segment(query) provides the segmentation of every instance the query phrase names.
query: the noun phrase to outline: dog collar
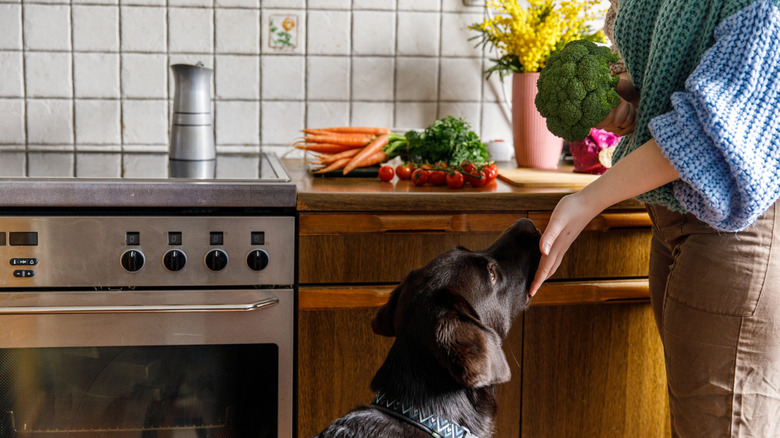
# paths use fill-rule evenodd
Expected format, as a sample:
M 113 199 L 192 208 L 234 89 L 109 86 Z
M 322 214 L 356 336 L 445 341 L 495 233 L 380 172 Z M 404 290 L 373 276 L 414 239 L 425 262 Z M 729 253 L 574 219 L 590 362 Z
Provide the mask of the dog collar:
M 438 417 L 434 415 L 423 413 L 419 409 L 407 406 L 397 400 L 387 397 L 387 395 L 381 392 L 377 393 L 372 401 L 371 405 L 386 413 L 420 428 L 435 438 L 478 438 L 469 431 L 469 429 L 456 423 Z

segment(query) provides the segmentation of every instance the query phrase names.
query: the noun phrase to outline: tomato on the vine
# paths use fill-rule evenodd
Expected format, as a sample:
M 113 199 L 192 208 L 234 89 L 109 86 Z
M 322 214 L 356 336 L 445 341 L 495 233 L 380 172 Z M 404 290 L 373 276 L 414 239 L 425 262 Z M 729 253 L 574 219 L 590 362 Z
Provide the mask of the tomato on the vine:
M 429 172 L 428 181 L 431 185 L 436 186 L 440 186 L 445 184 L 446 179 L 447 175 L 444 171 L 440 170 L 433 170 Z
M 412 173 L 413 169 L 409 164 L 400 164 L 396 167 L 395 172 L 399 178 L 404 180 L 408 180 L 410 177 Z
M 491 182 L 496 179 L 496 178 L 498 174 L 498 169 L 495 163 L 491 163 L 483 168 L 483 172 L 485 173 L 486 180 L 486 184 Z
M 427 183 L 428 179 L 428 171 L 423 169 L 415 169 L 412 173 L 411 178 L 412 182 L 417 186 L 421 186 Z
M 392 167 L 393 166 L 384 165 L 386 166 L 381 166 L 378 172 L 378 176 L 381 181 L 389 182 L 389 181 L 393 179 L 395 173 Z
M 461 188 L 464 184 L 465 180 L 463 174 L 457 171 L 453 171 L 452 173 L 446 175 L 446 184 L 451 188 Z
M 480 170 L 477 174 L 479 175 L 479 178 L 475 177 L 470 177 L 469 180 L 470 184 L 474 187 L 481 187 L 487 184 L 487 177 L 484 170 Z

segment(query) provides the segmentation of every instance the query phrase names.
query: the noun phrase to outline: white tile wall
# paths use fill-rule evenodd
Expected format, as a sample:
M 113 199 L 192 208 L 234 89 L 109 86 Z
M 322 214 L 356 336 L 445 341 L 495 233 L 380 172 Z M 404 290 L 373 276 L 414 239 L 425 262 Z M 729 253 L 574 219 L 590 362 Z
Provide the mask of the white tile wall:
M 504 93 L 498 80 L 484 81 L 485 54 L 472 43 L 468 25 L 482 19 L 483 7 L 466 6 L 459 0 L 0 0 L 0 176 L 21 175 L 161 177 L 167 175 L 167 147 L 174 86 L 170 64 L 199 62 L 214 70 L 212 85 L 215 139 L 218 152 L 226 157 L 217 172 L 255 172 L 258 152 L 289 153 L 291 143 L 305 126 L 352 125 L 386 126 L 400 131 L 422 127 L 448 114 L 465 117 L 483 137 L 512 139 Z

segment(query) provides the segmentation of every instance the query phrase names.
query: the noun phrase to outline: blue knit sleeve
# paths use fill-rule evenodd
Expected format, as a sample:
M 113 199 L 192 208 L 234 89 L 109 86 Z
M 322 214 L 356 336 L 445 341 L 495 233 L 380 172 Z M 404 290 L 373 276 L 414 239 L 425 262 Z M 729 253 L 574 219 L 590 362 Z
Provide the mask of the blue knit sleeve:
M 674 183 L 674 195 L 684 208 L 717 229 L 731 231 L 741 230 L 753 223 L 780 195 L 780 10 L 773 0 L 760 0 L 724 20 L 715 31 L 715 43 L 703 56 L 697 68 L 686 81 L 685 91 L 674 93 L 672 97 L 673 110 L 651 120 L 649 127 L 664 154 L 680 174 L 680 179 Z

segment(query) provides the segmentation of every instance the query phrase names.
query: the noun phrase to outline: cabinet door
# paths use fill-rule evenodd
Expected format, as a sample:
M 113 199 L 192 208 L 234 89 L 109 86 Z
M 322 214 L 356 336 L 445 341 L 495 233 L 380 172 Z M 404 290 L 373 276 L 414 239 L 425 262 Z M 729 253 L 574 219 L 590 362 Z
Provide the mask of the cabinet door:
M 398 283 L 412 269 L 419 268 L 438 255 L 459 245 L 471 249 L 483 249 L 489 246 L 504 230 L 519 218 L 529 216 L 541 229 L 545 226 L 550 213 L 517 213 L 484 214 L 468 213 L 422 215 L 418 214 L 301 213 L 299 219 L 299 283 L 306 284 Z M 553 278 L 560 279 L 645 277 L 647 273 L 651 232 L 646 213 L 627 212 L 602 214 L 593 221 L 573 244 Z

